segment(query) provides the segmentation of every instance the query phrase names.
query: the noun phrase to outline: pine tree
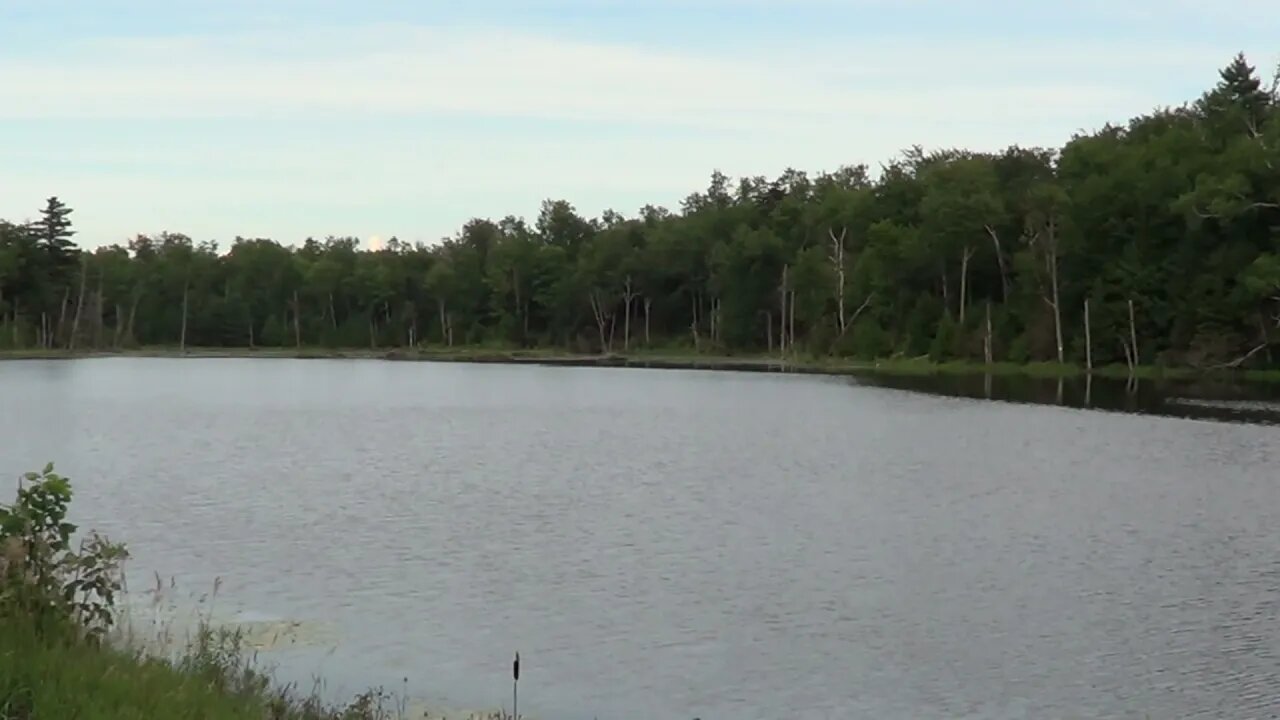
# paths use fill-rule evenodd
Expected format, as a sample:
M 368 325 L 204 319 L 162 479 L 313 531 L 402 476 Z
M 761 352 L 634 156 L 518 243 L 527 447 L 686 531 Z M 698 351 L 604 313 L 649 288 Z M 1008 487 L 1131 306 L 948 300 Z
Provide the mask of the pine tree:
M 39 246 L 47 258 L 51 269 L 57 274 L 75 266 L 78 251 L 72 239 L 75 234 L 69 217 L 73 210 L 55 196 L 47 199 L 46 206 L 41 212 L 41 218 L 30 225 L 38 240 Z
M 1244 112 L 1252 128 L 1256 129 L 1272 104 L 1273 98 L 1270 92 L 1265 88 L 1254 66 L 1250 65 L 1244 55 L 1240 53 L 1224 68 L 1219 71 L 1220 81 L 1207 98 L 1209 108 L 1220 111 L 1236 108 Z

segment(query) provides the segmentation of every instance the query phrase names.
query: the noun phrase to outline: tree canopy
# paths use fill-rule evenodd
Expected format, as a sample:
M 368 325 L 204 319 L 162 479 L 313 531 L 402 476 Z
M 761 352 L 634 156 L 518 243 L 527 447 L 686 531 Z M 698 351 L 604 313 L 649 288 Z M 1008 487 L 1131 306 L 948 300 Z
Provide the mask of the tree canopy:
M 361 249 L 355 237 L 308 238 L 299 245 L 239 236 L 226 247 L 169 232 L 89 250 L 76 247 L 71 207 L 51 196 L 35 222 L 0 222 L 0 347 L 123 347 L 136 345 L 385 347 L 487 344 L 599 352 L 682 346 L 718 353 L 796 352 L 857 357 L 927 356 L 944 359 L 1205 365 L 1275 363 L 1270 346 L 1280 331 L 1280 95 L 1241 54 L 1220 71 L 1220 82 L 1196 100 L 1071 137 L 1061 148 L 1010 147 L 998 152 L 912 148 L 873 172 L 863 164 L 814 175 L 790 168 L 776 178 L 711 176 L 707 189 L 689 195 L 677 211 L 646 205 L 634 218 L 611 210 L 588 218 L 565 200 L 546 200 L 536 218 L 474 219 L 438 245 L 408 244 L 393 238 L 382 250 Z

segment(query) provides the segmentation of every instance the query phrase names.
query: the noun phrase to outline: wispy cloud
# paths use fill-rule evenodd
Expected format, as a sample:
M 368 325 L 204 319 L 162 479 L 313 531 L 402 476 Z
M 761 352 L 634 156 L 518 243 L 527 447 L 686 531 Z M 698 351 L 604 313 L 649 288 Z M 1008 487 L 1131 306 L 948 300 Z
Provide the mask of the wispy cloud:
M 567 197 L 591 213 L 609 206 L 630 210 L 647 201 L 675 202 L 717 167 L 734 174 L 774 173 L 789 165 L 812 169 L 883 160 L 912 143 L 992 149 L 1005 144 L 1058 144 L 1071 132 L 1189 98 L 1213 82 L 1214 72 L 1237 48 L 1193 31 L 1181 36 L 1133 30 L 1157 3 L 1108 4 L 1087 0 L 1073 6 L 1098 32 L 1062 31 L 1063 9 L 1037 13 L 1022 2 L 837 0 L 658 0 L 645 6 L 648 31 L 609 26 L 609 13 L 640 13 L 635 4 L 600 0 L 562 0 L 555 7 L 595 19 L 595 30 L 570 23 L 499 23 L 500 10 L 550 13 L 551 4 L 474 3 L 409 5 L 372 0 L 360 6 L 329 0 L 274 4 L 274 21 L 238 0 L 223 6 L 214 30 L 150 26 L 147 32 L 97 31 L 63 39 L 54 47 L 15 42 L 0 51 L 0 185 L 21 190 L 0 196 L 0 216 L 19 216 L 49 192 L 69 196 L 94 236 L 113 240 L 136 230 L 182 227 L 195 235 L 221 237 L 248 231 L 294 239 L 310 233 L 376 231 L 430 239 L 472 216 L 534 211 L 542 196 Z M 1200 4 L 1177 2 L 1160 22 L 1210 22 Z M 663 31 L 658 20 L 686 26 L 682 41 Z M 736 12 L 715 23 L 680 13 Z M 686 33 L 699 27 L 708 42 L 688 42 Z M 421 17 L 395 16 L 426 7 Z M 1275 63 L 1264 48 L 1259 65 Z
M 280 42 L 268 37 L 246 36 L 97 41 L 59 59 L 0 61 L 0 72 L 12 79 L 0 114 L 11 118 L 70 117 L 253 117 L 286 113 L 407 114 L 460 114 L 578 120 L 648 122 L 723 129 L 759 129 L 828 122 L 848 117 L 895 118 L 968 106 L 1005 105 L 1005 112 L 1022 118 L 1073 109 L 1094 110 L 1113 107 L 1134 92 L 1076 74 L 1064 78 L 1022 76 L 1007 85 L 982 77 L 1002 64 L 1059 68 L 1078 52 L 1011 47 L 984 49 L 979 56 L 944 58 L 941 52 L 882 45 L 811 55 L 772 58 L 719 57 L 525 34 L 504 29 L 460 30 L 377 27 L 345 32 L 340 39 L 322 31 Z M 1176 57 L 1176 63 L 1188 63 L 1188 52 Z

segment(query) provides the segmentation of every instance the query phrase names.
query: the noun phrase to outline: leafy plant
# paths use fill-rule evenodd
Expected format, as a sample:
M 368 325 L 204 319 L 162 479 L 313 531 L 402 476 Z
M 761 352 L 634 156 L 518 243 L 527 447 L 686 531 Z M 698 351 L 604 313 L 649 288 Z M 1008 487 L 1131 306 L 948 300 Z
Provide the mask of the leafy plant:
M 67 521 L 67 513 L 73 494 L 69 479 L 56 473 L 51 462 L 39 473 L 26 473 L 20 480 L 15 503 L 0 506 L 0 603 L 0 612 L 31 615 L 38 629 L 46 632 L 54 627 L 74 627 L 93 640 L 100 640 L 115 622 L 114 607 L 122 586 L 122 564 L 128 555 L 126 548 L 93 532 L 74 546 L 71 540 L 78 527 Z

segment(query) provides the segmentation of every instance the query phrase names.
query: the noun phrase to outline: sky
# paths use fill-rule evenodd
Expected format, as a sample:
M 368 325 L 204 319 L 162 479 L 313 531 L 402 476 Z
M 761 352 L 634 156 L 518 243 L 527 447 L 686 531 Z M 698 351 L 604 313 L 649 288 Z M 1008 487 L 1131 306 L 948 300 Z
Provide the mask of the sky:
M 74 208 L 78 242 L 90 247 L 166 230 L 228 245 L 236 235 L 299 242 L 308 236 L 355 235 L 375 245 L 387 237 L 434 243 L 474 217 L 535 216 L 543 199 L 565 199 L 591 217 L 610 207 L 631 215 L 647 202 L 676 207 L 717 169 L 731 176 L 776 175 L 790 166 L 814 173 L 860 162 L 876 167 L 912 145 L 993 150 L 1010 145 L 1059 146 L 1074 133 L 1192 99 L 1216 82 L 1216 71 L 1242 50 L 1269 78 L 1280 59 L 1280 19 L 1271 0 L 270 0 L 0 0 L 0 217 L 18 222 L 35 216 L 47 196 L 57 195 Z

